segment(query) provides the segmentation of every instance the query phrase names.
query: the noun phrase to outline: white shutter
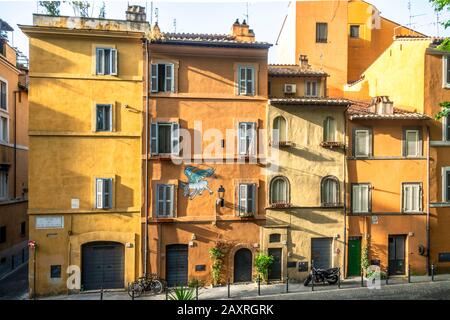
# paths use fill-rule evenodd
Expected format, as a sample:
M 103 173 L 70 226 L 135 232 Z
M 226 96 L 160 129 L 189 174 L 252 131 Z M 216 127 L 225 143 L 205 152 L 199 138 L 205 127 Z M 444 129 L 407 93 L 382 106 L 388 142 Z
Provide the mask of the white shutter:
M 166 189 L 167 197 L 166 195 L 167 211 L 167 215 L 173 217 L 174 215 L 174 185 L 169 185 L 171 186 L 167 186 L 167 191 Z
M 103 202 L 103 179 L 96 179 L 96 208 L 98 209 L 102 209 L 104 205 Z
M 151 123 L 150 132 L 151 138 L 150 147 L 151 151 L 151 155 L 155 155 L 158 154 L 158 123 Z
M 247 137 L 246 139 L 247 132 L 247 128 L 246 123 L 239 123 L 238 132 L 238 145 L 239 155 L 246 155 L 247 153 Z
M 250 95 L 255 95 L 255 75 L 254 68 L 246 68 L 247 76 L 246 74 L 247 81 L 246 94 Z
M 172 123 L 171 126 L 171 141 L 172 145 L 171 147 L 172 155 L 178 156 L 180 152 L 180 135 L 179 124 L 177 123 Z
M 247 185 L 243 184 L 240 184 L 239 187 L 239 212 L 242 213 L 246 213 L 247 211 Z
M 173 78 L 174 72 L 174 65 L 172 64 L 166 64 L 165 67 L 165 91 L 168 92 L 174 92 L 174 76 Z
M 246 89 L 246 69 L 242 67 L 239 67 L 239 94 L 241 95 L 245 95 L 247 90 Z
M 370 145 L 369 138 L 369 132 L 366 130 L 356 130 L 355 135 L 355 156 L 360 157 L 368 157 L 369 155 L 369 143 Z
M 256 127 L 256 123 L 252 123 L 250 124 L 249 125 L 249 129 L 250 129 L 248 133 L 250 139 L 249 152 L 252 155 L 256 155 L 257 147 L 257 140 Z
M 361 187 L 361 200 L 362 198 L 361 205 L 361 212 L 363 212 L 365 213 L 369 211 L 369 189 L 367 185 L 365 185 Z
M 96 50 L 96 74 L 99 75 L 103 75 L 104 73 L 104 49 L 98 48 Z
M 110 60 L 111 71 L 111 75 L 117 75 L 117 62 L 118 58 L 117 51 L 116 49 L 111 49 Z
M 360 190 L 358 186 L 353 186 L 353 196 L 352 211 L 355 213 L 357 213 L 361 211 L 360 208 L 360 202 L 361 204 L 360 195 Z
M 158 64 L 151 64 L 151 92 L 158 92 Z

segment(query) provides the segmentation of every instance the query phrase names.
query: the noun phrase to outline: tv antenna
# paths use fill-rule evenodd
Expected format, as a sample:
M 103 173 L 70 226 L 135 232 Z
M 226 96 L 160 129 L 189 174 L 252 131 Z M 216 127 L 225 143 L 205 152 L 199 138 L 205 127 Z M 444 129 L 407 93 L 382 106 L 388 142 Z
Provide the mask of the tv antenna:
M 413 15 L 412 10 L 412 1 L 410 0 L 408 1 L 409 19 L 408 28 L 410 29 L 409 31 L 411 34 L 411 30 L 414 24 L 413 21 L 414 18 L 422 16 L 424 16 L 427 14 L 421 14 Z
M 175 18 L 173 21 L 174 33 L 178 32 L 176 31 L 177 29 L 177 22 Z
M 247 23 L 248 26 L 249 24 L 249 4 L 250 3 L 246 2 L 246 13 L 244 15 L 245 19 Z
M 159 13 L 159 9 L 157 8 L 155 8 L 155 22 L 158 23 Z
M 438 10 L 435 10 L 436 16 L 436 23 L 437 33 L 437 37 L 441 36 L 440 35 L 440 14 Z

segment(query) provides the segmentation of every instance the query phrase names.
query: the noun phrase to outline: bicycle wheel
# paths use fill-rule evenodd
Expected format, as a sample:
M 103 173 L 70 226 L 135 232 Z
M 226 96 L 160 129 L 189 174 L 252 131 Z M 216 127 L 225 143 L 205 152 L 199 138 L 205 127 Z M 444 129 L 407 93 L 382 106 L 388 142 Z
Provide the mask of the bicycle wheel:
M 134 283 L 130 283 L 128 287 L 128 293 L 130 297 L 133 297 L 133 291 L 134 293 L 134 298 L 140 297 L 142 295 L 143 289 L 143 288 L 140 283 L 136 282 L 132 282 Z
M 164 289 L 164 285 L 163 284 L 160 280 L 156 279 L 153 279 L 150 285 L 151 291 L 154 294 L 159 294 L 163 293 Z

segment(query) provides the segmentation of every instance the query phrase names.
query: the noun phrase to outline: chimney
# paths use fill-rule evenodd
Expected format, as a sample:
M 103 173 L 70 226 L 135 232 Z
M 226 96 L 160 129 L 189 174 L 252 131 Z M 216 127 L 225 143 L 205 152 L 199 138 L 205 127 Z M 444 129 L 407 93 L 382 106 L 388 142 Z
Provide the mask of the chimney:
M 300 67 L 304 69 L 309 69 L 310 67 L 308 57 L 307 55 L 300 55 L 300 60 L 299 58 L 300 63 Z
M 249 25 L 246 22 L 246 20 L 243 20 L 242 24 L 239 23 L 239 19 L 236 19 L 236 20 L 232 26 L 231 35 L 233 35 L 234 36 L 236 41 L 247 42 L 254 42 L 255 40 L 255 35 L 252 29 L 249 29 Z
M 138 22 L 146 22 L 146 16 L 145 7 L 140 6 L 136 5 L 129 5 L 127 10 L 126 13 L 126 19 L 127 21 Z
M 376 113 L 380 115 L 393 115 L 394 113 L 394 103 L 390 100 L 388 96 L 380 96 L 372 99 L 370 110 L 371 112 Z

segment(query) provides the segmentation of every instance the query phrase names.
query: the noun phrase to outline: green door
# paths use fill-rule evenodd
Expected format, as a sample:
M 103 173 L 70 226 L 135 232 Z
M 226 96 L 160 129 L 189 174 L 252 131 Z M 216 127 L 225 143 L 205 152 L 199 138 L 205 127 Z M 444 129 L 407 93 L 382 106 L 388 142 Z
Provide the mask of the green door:
M 359 276 L 361 273 L 361 238 L 349 238 L 348 251 L 348 276 Z

